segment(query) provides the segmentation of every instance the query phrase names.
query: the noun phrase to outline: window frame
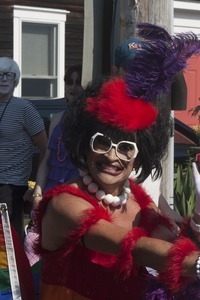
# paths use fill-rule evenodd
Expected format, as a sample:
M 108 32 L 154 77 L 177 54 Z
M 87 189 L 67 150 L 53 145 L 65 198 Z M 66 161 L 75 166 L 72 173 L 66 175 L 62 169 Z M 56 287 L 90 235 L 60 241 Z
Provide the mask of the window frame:
M 20 70 L 22 70 L 22 22 L 56 25 L 58 30 L 57 37 L 57 97 L 55 98 L 60 98 L 64 97 L 64 85 L 65 63 L 65 25 L 69 11 L 65 10 L 57 9 L 51 9 L 47 8 L 26 6 L 14 5 L 13 8 L 13 56 L 14 60 L 18 63 Z M 21 98 L 22 88 L 21 77 L 18 86 L 15 88 L 14 95 Z

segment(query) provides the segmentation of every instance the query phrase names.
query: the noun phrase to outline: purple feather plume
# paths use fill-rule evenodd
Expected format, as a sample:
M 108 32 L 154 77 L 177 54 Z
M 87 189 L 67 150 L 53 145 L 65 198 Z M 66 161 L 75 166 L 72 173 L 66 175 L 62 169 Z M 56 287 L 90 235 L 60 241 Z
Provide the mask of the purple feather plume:
M 147 287 L 142 297 L 143 300 L 174 300 L 174 298 L 170 293 L 159 280 L 155 277 L 150 279 L 149 280 Z
M 181 33 L 170 36 L 165 29 L 158 26 L 144 23 L 138 25 L 139 31 L 139 37 L 143 39 L 142 41 L 143 45 L 142 50 L 137 52 L 129 67 L 128 74 L 125 79 L 132 96 L 140 97 L 147 101 L 153 101 L 162 93 L 166 93 L 168 92 L 176 74 L 187 67 L 187 61 L 193 54 L 200 55 L 200 41 L 198 36 L 192 32 L 186 33 Z
M 178 294 L 177 293 L 176 299 L 179 300 L 190 300 L 188 299 L 195 300 L 199 300 L 200 298 L 200 281 L 198 280 L 194 280 L 188 285 Z
M 147 23 L 140 23 L 136 25 L 138 30 L 137 29 L 138 36 L 142 37 L 144 39 L 150 40 L 154 39 L 171 40 L 171 36 L 168 32 L 168 31 L 161 27 L 153 24 Z
M 166 289 L 166 288 L 156 277 L 150 279 L 146 289 L 142 298 L 144 300 L 199 300 L 200 298 L 200 281 L 197 279 L 192 280 L 189 284 L 184 287 L 178 292 L 175 294 L 170 293 L 170 291 Z

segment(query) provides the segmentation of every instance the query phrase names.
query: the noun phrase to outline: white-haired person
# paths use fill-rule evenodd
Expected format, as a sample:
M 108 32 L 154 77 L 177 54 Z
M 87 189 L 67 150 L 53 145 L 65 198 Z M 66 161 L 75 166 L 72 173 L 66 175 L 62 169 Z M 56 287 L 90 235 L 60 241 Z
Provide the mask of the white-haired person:
M 24 203 L 23 196 L 28 187 L 28 182 L 32 167 L 32 157 L 34 145 L 39 149 L 40 159 L 42 159 L 44 155 L 47 143 L 47 137 L 43 121 L 35 107 L 27 100 L 13 96 L 13 94 L 16 86 L 18 85 L 20 77 L 20 70 L 18 65 L 13 59 L 6 57 L 0 57 L 0 203 L 7 203 L 10 220 L 22 241 L 24 232 L 24 226 L 23 209 Z
M 36 213 L 36 223 L 39 234 L 36 250 L 42 257 L 40 300 L 66 300 L 71 299 L 92 300 L 113 299 L 117 300 L 148 299 L 199 299 L 200 291 L 200 252 L 199 248 L 200 234 L 196 234 L 187 221 L 179 235 L 173 233 L 171 221 L 160 212 L 153 201 L 136 181 L 130 178 L 131 170 L 141 168 L 140 179 L 146 179 L 154 167 L 158 172 L 162 169 L 161 160 L 166 151 L 170 135 L 171 125 L 163 104 L 158 97 L 161 92 L 167 92 L 175 75 L 185 67 L 189 56 L 200 53 L 198 37 L 194 33 L 173 35 L 167 42 L 153 38 L 158 26 L 147 24 L 140 24 L 141 34 L 153 40 L 147 50 L 138 52 L 137 59 L 132 61 L 131 71 L 124 77 L 116 76 L 95 80 L 88 86 L 78 100 L 69 103 L 67 116 L 63 125 L 63 134 L 71 160 L 80 170 L 80 176 L 66 183 L 48 190 L 43 196 Z M 149 274 L 146 267 L 158 270 L 158 278 Z M 166 32 L 159 26 L 159 33 Z

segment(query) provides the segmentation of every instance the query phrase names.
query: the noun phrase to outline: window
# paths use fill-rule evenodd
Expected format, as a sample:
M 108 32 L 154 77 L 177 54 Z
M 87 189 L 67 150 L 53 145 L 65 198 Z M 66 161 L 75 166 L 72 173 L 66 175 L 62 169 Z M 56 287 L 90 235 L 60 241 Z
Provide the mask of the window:
M 21 79 L 19 84 L 15 91 L 15 95 L 31 99 L 41 99 L 60 98 L 64 96 L 64 85 L 65 59 L 64 55 L 65 51 L 65 24 L 67 11 L 63 10 L 43 9 L 45 8 L 18 6 L 14 6 L 14 58 L 19 64 L 21 72 Z

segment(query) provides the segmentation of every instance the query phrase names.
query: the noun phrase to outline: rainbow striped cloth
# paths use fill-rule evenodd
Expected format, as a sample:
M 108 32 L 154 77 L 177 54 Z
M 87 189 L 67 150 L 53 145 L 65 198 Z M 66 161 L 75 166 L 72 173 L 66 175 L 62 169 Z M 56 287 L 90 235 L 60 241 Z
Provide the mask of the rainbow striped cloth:
M 7 255 L 5 243 L 4 236 L 2 228 L 2 225 L 0 225 L 0 300 L 11 300 L 13 299 L 12 295 L 10 277 L 8 265 Z
M 11 229 L 15 255 L 17 268 L 17 272 L 19 279 L 17 288 L 19 289 L 21 296 L 13 295 L 11 286 L 11 280 L 9 270 L 9 266 L 6 248 L 5 241 L 4 233 L 3 232 L 1 216 L 0 217 L 0 300 L 22 300 L 20 299 L 34 300 L 34 291 L 33 278 L 32 271 L 22 245 L 15 230 L 12 227 Z

